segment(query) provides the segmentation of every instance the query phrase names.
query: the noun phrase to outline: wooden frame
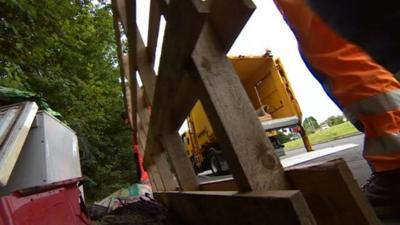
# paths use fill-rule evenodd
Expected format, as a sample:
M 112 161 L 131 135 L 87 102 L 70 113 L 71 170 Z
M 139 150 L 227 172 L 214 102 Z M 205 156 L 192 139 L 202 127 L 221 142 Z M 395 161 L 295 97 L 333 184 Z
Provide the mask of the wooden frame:
M 151 0 L 147 47 L 135 23 L 135 0 L 113 0 L 114 23 L 116 30 L 118 57 L 121 67 L 121 80 L 128 80 L 128 84 L 122 83 L 125 106 L 130 115 L 131 126 L 144 157 L 145 167 L 149 173 L 155 196 L 166 205 L 175 210 L 188 221 L 194 224 L 236 224 L 241 222 L 248 224 L 306 224 L 335 225 L 338 220 L 345 224 L 353 224 L 349 215 L 354 215 L 358 220 L 358 225 L 380 224 L 360 192 L 351 181 L 352 177 L 343 161 L 339 161 L 319 166 L 320 170 L 298 169 L 285 172 L 270 143 L 265 137 L 261 126 L 234 69 L 225 56 L 256 7 L 251 0 L 215 0 L 211 1 L 195 0 Z M 198 99 L 201 100 L 235 179 L 205 184 L 200 184 L 194 171 L 178 132 L 180 126 Z M 315 182 L 315 174 L 323 173 L 324 169 L 331 171 L 333 183 L 327 183 L 348 193 L 346 200 L 338 198 L 333 200 L 333 204 L 350 210 L 352 214 L 345 213 L 337 208 L 333 211 L 327 208 L 317 208 L 318 200 L 311 196 L 331 196 L 326 186 L 311 187 L 302 181 Z M 162 16 L 166 19 L 166 25 L 158 74 L 153 69 L 159 33 L 160 20 Z M 122 24 L 128 39 L 128 55 L 123 55 L 121 48 L 121 32 L 118 24 Z M 327 212 L 334 213 L 336 220 L 325 220 L 322 215 Z M 136 70 L 143 83 L 143 87 L 139 87 L 136 80 Z

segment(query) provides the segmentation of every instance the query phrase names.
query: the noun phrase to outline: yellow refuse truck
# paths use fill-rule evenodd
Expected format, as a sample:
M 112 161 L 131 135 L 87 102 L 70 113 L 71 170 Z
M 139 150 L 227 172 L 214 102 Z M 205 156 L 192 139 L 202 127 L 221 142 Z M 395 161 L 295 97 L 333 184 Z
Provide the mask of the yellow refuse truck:
M 279 59 L 274 59 L 271 54 L 266 54 L 262 56 L 245 56 L 229 57 L 255 110 L 268 138 L 274 147 L 278 156 L 284 155 L 283 145 L 277 140 L 278 129 L 290 128 L 300 134 L 307 150 L 311 152 L 311 146 L 303 128 L 301 125 L 302 118 L 302 114 L 299 106 L 281 63 Z M 216 137 L 205 112 L 202 104 L 198 100 L 187 119 L 188 129 L 182 136 L 188 155 L 191 159 L 196 172 L 211 169 L 214 174 L 220 174 L 229 169 L 224 159 Z

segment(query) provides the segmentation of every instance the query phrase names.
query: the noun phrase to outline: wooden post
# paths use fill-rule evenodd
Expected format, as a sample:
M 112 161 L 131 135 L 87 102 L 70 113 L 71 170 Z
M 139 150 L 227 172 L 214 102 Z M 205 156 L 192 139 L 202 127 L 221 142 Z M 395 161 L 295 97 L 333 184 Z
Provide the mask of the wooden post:
M 300 189 L 303 193 L 318 224 L 329 225 L 356 224 L 359 225 L 380 225 L 380 222 L 366 198 L 361 191 L 353 177 L 350 170 L 345 162 L 341 159 L 304 167 L 293 168 L 285 172 L 293 188 Z
M 253 191 L 277 189 L 283 189 L 287 188 L 284 176 L 283 168 L 274 152 L 274 149 L 265 136 L 262 127 L 233 67 L 226 57 L 225 53 L 218 44 L 215 34 L 210 26 L 207 23 L 204 27 L 195 49 L 192 55 L 192 58 L 197 70 L 202 89 L 200 98 L 222 149 L 224 155 L 227 160 L 233 175 L 240 191 Z
M 199 82 L 193 74 L 190 68 L 184 74 L 181 82 L 180 83 L 176 93 L 175 98 L 170 101 L 171 107 L 170 117 L 167 119 L 165 127 L 171 130 L 178 130 L 184 122 L 187 117 L 194 106 L 196 102 L 199 98 L 199 93 L 200 91 L 199 86 Z
M 136 26 L 137 34 L 137 63 L 139 75 L 142 81 L 144 89 L 146 98 L 148 99 L 150 106 L 153 102 L 156 82 L 156 74 L 151 63 L 148 58 L 149 58 L 147 50 L 141 36 L 138 28 Z
M 158 171 L 163 182 L 164 186 L 167 191 L 176 191 L 178 187 L 178 185 L 176 182 L 175 177 L 171 171 L 171 168 L 168 162 L 166 152 L 163 152 L 154 156 L 155 163 L 157 164 L 158 170 Z
M 121 37 L 120 30 L 118 23 L 118 19 L 115 7 L 115 4 L 113 4 L 113 20 L 114 34 L 116 42 L 117 48 L 117 55 L 120 71 L 120 82 L 121 88 L 123 95 L 124 108 L 127 109 L 128 109 L 127 95 L 126 91 L 125 80 L 125 74 L 122 57 Z
M 153 162 L 150 166 L 146 167 L 149 172 L 150 170 L 150 174 L 153 178 L 154 182 L 156 186 L 157 191 L 166 191 L 166 189 L 163 182 L 161 177 L 159 171 L 158 165 L 154 163 L 154 161 Z M 154 160 L 153 158 L 151 159 Z
M 128 42 L 128 69 L 125 70 L 125 72 L 130 72 L 126 74 L 130 82 L 129 83 L 131 99 L 132 113 L 131 119 L 132 127 L 135 133 L 137 130 L 136 112 L 137 102 L 137 91 L 136 68 L 136 45 L 137 41 L 136 34 L 136 0 L 127 0 L 125 6 L 126 17 L 127 19 L 126 30 Z
M 162 145 L 167 152 L 171 159 L 171 162 L 176 174 L 179 185 L 183 191 L 198 190 L 199 188 L 199 183 L 198 181 L 192 165 L 186 153 L 185 148 L 181 139 L 178 132 L 172 132 L 170 133 L 164 133 L 161 138 Z
M 155 197 L 174 210 L 188 223 L 195 225 L 231 225 L 235 224 L 250 225 L 266 224 L 277 225 L 317 225 L 300 191 L 274 191 L 243 194 L 238 194 L 235 192 L 220 192 L 171 192 L 155 193 Z
M 173 166 L 177 176 L 180 186 L 184 190 L 194 190 L 198 188 L 198 184 L 196 176 L 191 165 L 190 161 L 186 155 L 177 130 L 171 130 L 170 127 L 166 127 L 167 121 L 170 117 L 171 105 L 168 100 L 175 97 L 176 91 L 179 87 L 185 65 L 195 45 L 207 14 L 206 3 L 194 0 L 171 0 L 168 12 L 176 12 L 168 17 L 168 21 L 165 32 L 164 42 L 160 64 L 159 73 L 156 84 L 149 130 L 145 155 L 145 162 L 151 154 L 160 154 L 154 143 L 161 139 L 163 149 L 165 149 L 171 157 Z M 175 27 L 179 27 L 178 32 Z M 173 162 L 178 160 L 180 163 Z
M 150 7 L 149 20 L 148 33 L 148 37 L 147 41 L 148 45 L 147 46 L 148 60 L 152 66 L 154 65 L 155 57 L 159 32 L 160 23 L 161 15 L 161 9 L 158 0 L 150 0 Z

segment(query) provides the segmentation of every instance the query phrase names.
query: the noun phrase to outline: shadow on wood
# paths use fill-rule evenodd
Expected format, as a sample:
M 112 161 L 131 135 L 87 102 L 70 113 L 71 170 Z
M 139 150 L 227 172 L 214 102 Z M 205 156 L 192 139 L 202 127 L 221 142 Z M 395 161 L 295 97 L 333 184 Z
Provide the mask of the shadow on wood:
M 252 225 L 259 225 L 263 224 L 274 225 L 312 225 L 316 224 L 314 219 L 306 204 L 302 195 L 299 191 L 273 191 L 262 193 L 236 194 L 236 192 L 199 192 L 162 192 L 154 193 L 155 197 L 171 209 L 177 212 L 187 223 L 197 225 L 231 225 L 235 224 Z
M 338 159 L 321 164 L 300 168 L 296 168 L 285 171 L 292 188 L 301 190 L 311 210 L 319 225 L 376 225 L 381 224 L 370 205 L 365 198 L 353 177 L 347 165 L 342 159 Z

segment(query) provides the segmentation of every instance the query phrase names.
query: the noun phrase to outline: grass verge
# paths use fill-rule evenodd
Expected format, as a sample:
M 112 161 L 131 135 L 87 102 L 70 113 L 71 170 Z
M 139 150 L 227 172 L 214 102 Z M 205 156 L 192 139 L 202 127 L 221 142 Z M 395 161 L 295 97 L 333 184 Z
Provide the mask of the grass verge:
M 320 143 L 337 139 L 352 135 L 357 133 L 361 133 L 349 122 L 346 122 L 329 128 L 325 130 L 317 131 L 317 132 L 310 135 L 309 136 L 310 141 L 312 145 Z M 296 140 L 285 143 L 284 143 L 286 151 L 302 147 L 303 146 L 303 142 L 301 138 Z

